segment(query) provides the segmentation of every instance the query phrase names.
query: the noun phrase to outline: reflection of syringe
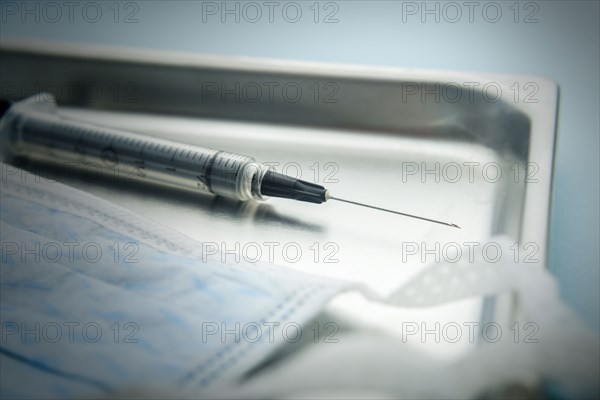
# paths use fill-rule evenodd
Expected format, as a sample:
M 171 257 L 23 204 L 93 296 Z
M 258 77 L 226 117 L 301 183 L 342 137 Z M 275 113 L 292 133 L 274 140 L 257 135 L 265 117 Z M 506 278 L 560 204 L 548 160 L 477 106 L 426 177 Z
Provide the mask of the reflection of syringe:
M 5 158 L 24 157 L 39 161 L 68 162 L 88 168 L 90 164 L 100 170 L 176 188 L 206 192 L 239 200 L 264 200 L 267 196 L 293 199 L 306 202 L 321 203 L 331 199 L 458 228 L 457 225 L 381 208 L 334 197 L 324 187 L 274 172 L 250 157 L 191 145 L 97 125 L 69 118 L 59 113 L 54 99 L 50 94 L 42 93 L 16 103 L 5 109 L 0 124 L 0 134 L 1 152 Z

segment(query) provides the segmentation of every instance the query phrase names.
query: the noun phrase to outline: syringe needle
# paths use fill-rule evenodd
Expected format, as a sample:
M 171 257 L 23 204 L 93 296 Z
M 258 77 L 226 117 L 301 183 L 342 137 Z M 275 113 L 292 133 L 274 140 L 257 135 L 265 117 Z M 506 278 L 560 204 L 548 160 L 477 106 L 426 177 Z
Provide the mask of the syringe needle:
M 365 204 L 349 200 L 339 198 L 330 196 L 329 199 L 331 199 L 356 205 L 365 207 L 377 210 L 382 211 L 413 218 L 422 220 L 430 222 L 444 225 L 456 228 L 461 229 L 458 225 L 441 221 L 431 219 L 410 214 L 396 211 L 375 206 Z

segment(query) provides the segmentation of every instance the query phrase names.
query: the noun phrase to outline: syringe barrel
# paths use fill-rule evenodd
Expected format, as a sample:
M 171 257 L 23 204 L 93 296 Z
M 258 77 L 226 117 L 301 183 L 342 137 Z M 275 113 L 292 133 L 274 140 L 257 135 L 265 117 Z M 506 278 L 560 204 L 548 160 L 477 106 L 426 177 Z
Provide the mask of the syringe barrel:
M 49 162 L 69 167 L 97 171 L 124 180 L 140 180 L 191 191 L 207 192 L 240 200 L 263 199 L 260 190 L 261 183 L 267 168 L 250 157 L 201 147 L 92 124 L 63 116 L 58 111 L 52 96 L 44 93 L 12 105 L 2 118 L 0 125 L 0 139 L 2 155 L 8 159 L 18 156 L 37 161 Z

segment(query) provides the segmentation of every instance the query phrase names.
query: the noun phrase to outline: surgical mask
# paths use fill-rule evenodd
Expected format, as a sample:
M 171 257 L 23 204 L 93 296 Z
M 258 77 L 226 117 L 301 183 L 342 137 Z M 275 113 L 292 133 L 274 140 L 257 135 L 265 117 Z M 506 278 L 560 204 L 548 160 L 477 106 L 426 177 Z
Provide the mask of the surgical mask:
M 487 388 L 532 374 L 556 381 L 574 395 L 586 394 L 597 385 L 598 361 L 598 336 L 590 332 L 560 300 L 554 279 L 541 267 L 516 263 L 505 257 L 501 264 L 479 259 L 431 265 L 386 298 L 359 284 L 322 278 L 263 263 L 226 263 L 219 254 L 201 254 L 201 244 L 181 234 L 89 194 L 2 164 L 0 315 L 1 325 L 1 397 L 60 398 L 96 397 L 142 390 L 142 395 L 181 397 L 277 397 L 314 390 L 345 390 L 350 394 L 375 388 L 393 396 L 403 395 L 416 398 L 477 396 Z M 402 346 L 402 341 L 372 334 L 340 335 L 335 346 L 321 343 L 309 346 L 307 351 L 249 378 L 245 375 L 279 350 L 310 333 L 306 326 L 333 296 L 348 290 L 358 290 L 369 299 L 406 308 L 432 307 L 474 296 L 512 293 L 519 303 L 521 316 L 539 324 L 539 344 L 532 346 L 486 344 L 448 365 Z M 513 243 L 505 237 L 491 238 L 507 251 Z M 376 375 L 360 376 L 357 371 L 379 371 Z
M 295 340 L 299 330 L 345 284 L 259 263 L 222 263 L 219 254 L 201 256 L 199 243 L 108 202 L 64 185 L 37 177 L 3 164 L 1 211 L 2 274 L 1 281 L 2 364 L 10 368 L 2 368 L 2 397 L 97 397 L 126 390 L 132 382 L 143 385 L 145 392 L 167 393 L 172 396 L 185 392 L 200 393 L 219 383 L 234 381 L 282 344 Z

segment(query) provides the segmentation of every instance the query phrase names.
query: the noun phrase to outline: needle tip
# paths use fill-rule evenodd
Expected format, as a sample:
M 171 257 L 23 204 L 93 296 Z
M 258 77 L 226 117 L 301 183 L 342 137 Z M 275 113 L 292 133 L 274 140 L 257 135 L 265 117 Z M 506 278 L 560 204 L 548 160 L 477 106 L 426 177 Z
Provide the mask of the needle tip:
M 461 229 L 461 227 L 455 224 L 423 217 L 417 216 L 415 215 L 392 210 L 366 204 L 344 199 L 339 198 L 331 196 L 331 194 L 327 191 L 325 196 L 327 200 L 331 199 L 360 206 L 378 210 L 381 211 L 392 213 L 422 220 L 451 227 Z

